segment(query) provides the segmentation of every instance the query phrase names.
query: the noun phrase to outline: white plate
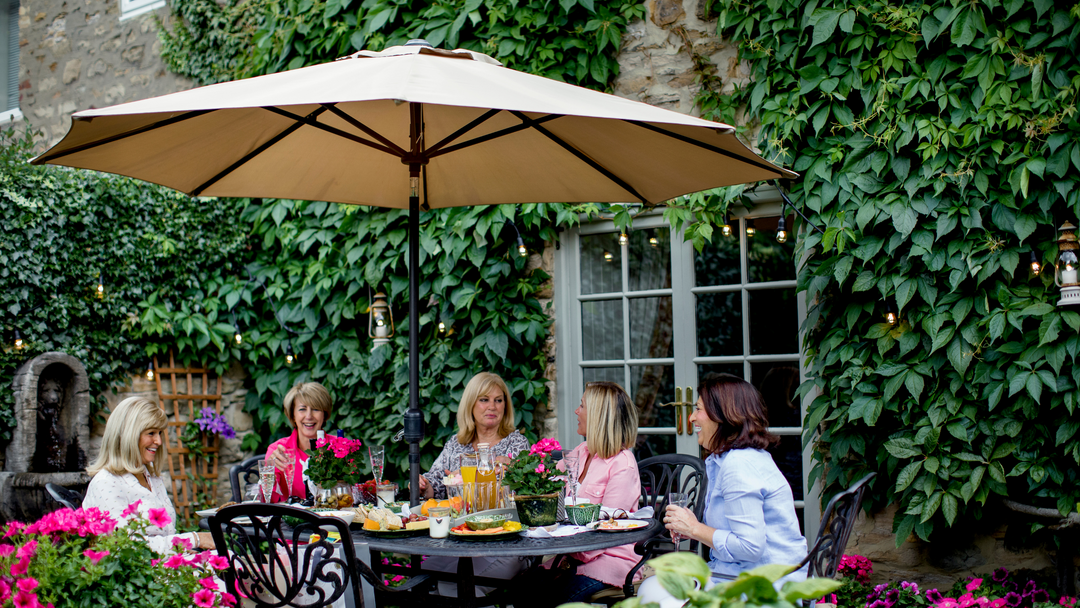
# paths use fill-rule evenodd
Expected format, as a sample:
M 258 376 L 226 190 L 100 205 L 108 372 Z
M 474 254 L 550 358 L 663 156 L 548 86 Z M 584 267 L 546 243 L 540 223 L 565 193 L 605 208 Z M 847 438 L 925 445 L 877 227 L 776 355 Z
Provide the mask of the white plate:
M 645 520 L 614 520 L 617 527 L 611 528 L 600 527 L 602 523 L 606 523 L 606 520 L 590 523 L 589 527 L 601 532 L 621 532 L 628 531 L 645 527 L 649 525 L 649 521 Z
M 218 509 L 216 508 L 212 508 L 210 509 L 205 509 L 196 511 L 196 515 L 203 518 L 207 518 L 217 513 Z
M 351 524 L 356 515 L 355 510 L 336 510 L 332 511 L 314 511 L 315 514 L 322 517 L 335 517 L 344 520 L 347 525 Z

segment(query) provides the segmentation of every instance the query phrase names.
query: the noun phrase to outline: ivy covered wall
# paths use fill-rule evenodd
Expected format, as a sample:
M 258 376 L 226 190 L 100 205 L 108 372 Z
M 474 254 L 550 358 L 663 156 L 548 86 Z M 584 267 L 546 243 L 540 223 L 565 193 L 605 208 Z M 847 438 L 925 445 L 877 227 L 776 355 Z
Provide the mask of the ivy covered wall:
M 806 260 L 798 279 L 810 305 L 803 332 L 812 378 L 801 389 L 812 398 L 805 427 L 818 460 L 811 477 L 823 476 L 828 494 L 873 470 L 880 474 L 872 488 L 871 505 L 900 504 L 894 523 L 897 545 L 913 533 L 927 540 L 934 530 L 981 518 L 1003 498 L 1071 513 L 1078 502 L 1080 370 L 1080 313 L 1058 307 L 1053 275 L 1055 227 L 1080 215 L 1080 139 L 1075 107 L 1080 86 L 1080 10 L 1047 0 L 966 2 L 939 0 L 917 4 L 843 0 L 818 2 L 717 0 L 718 34 L 738 43 L 752 80 L 729 97 L 716 92 L 721 83 L 704 72 L 698 102 L 707 115 L 731 121 L 740 112 L 753 118 L 765 155 L 804 174 L 792 187 L 795 200 L 825 232 L 824 236 L 800 228 L 799 250 Z M 897 325 L 885 323 L 886 302 L 900 313 Z M 1036 274 L 1029 265 L 1032 252 L 1042 269 Z

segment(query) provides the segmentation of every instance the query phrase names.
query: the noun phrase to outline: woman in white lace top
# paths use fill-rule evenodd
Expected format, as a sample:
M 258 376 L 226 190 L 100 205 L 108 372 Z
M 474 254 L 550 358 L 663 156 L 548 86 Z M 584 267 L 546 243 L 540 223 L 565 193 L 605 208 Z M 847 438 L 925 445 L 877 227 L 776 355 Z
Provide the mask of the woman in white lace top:
M 82 507 L 98 507 L 107 512 L 123 526 L 132 515 L 122 516 L 130 504 L 138 503 L 137 511 L 146 516 L 151 509 L 165 509 L 171 521 L 163 527 L 149 527 L 147 541 L 151 549 L 159 553 L 167 553 L 175 542 L 183 542 L 193 549 L 212 549 L 214 545 L 210 533 L 193 533 L 178 534 L 175 526 L 176 514 L 164 482 L 159 475 L 157 465 L 158 455 L 163 453 L 163 442 L 167 419 L 160 407 L 145 398 L 131 397 L 120 402 L 108 418 L 99 455 L 86 471 L 92 476 Z

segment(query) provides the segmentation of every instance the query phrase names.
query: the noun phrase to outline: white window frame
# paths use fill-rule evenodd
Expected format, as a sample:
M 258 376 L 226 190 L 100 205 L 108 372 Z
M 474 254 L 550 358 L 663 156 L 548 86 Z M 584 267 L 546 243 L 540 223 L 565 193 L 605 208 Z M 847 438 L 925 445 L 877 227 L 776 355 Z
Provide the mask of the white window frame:
M 120 4 L 121 12 L 120 21 L 124 21 L 130 19 L 165 6 L 166 4 L 165 0 L 120 0 Z
M 4 82 L 6 86 L 0 92 L 0 127 L 5 127 L 23 118 L 23 114 L 19 108 L 19 75 L 20 71 L 19 22 L 19 0 L 0 0 L 0 45 L 3 45 L 3 56 L 6 60 L 0 68 L 6 71 L 7 76 Z

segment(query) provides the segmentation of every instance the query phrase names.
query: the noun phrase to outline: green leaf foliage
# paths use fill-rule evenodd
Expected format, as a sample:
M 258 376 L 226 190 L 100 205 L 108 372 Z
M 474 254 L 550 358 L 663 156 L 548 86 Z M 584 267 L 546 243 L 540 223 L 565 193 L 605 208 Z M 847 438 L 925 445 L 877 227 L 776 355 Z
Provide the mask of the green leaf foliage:
M 737 112 L 751 117 L 766 155 L 803 173 L 791 188 L 794 200 L 825 233 L 822 238 L 802 227 L 799 242 L 803 260 L 798 279 L 809 306 L 803 344 L 812 372 L 801 393 L 816 396 L 808 409 L 806 441 L 816 439 L 815 454 L 829 496 L 872 470 L 878 472 L 867 507 L 900 504 L 894 526 L 899 544 L 912 532 L 926 540 L 935 528 L 982 517 L 987 501 L 996 495 L 1051 508 L 1080 500 L 1080 445 L 1074 411 L 1080 398 L 1078 315 L 1055 306 L 1059 294 L 1052 281 L 1056 226 L 1080 215 L 1080 128 L 1076 114 L 1080 72 L 1077 62 L 1080 14 L 1054 3 L 929 1 L 922 4 L 848 0 L 746 2 L 717 0 L 719 36 L 737 42 L 752 71 L 751 83 L 726 96 L 704 87 L 697 101 L 707 117 L 733 122 Z M 901 317 L 897 326 L 882 324 L 885 298 L 895 302 Z M 1032 250 L 1045 269 L 1037 276 L 1028 270 Z
M 10 130 L 0 135 L 0 205 L 6 226 L 0 237 L 0 320 L 3 348 L 0 352 L 0 385 L 9 386 L 17 366 L 46 351 L 61 351 L 76 357 L 86 366 L 94 410 L 105 405 L 101 395 L 110 388 L 130 381 L 131 374 L 145 371 L 153 339 L 135 336 L 142 312 L 138 304 L 153 293 L 188 294 L 182 308 L 210 325 L 218 318 L 207 302 L 212 296 L 200 279 L 207 269 L 238 273 L 247 242 L 245 230 L 236 224 L 242 206 L 227 200 L 210 205 L 170 190 L 140 181 L 80 170 L 29 165 L 33 147 L 31 133 L 18 134 Z M 14 424 L 12 391 L 0 391 L 0 439 L 7 439 Z M 26 342 L 20 351 L 13 347 L 15 329 Z M 94 296 L 99 279 L 104 287 L 102 299 Z M 174 313 L 176 323 L 186 323 L 189 317 Z

